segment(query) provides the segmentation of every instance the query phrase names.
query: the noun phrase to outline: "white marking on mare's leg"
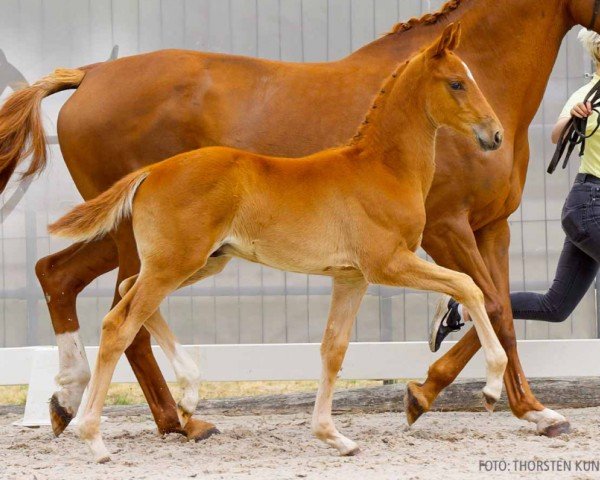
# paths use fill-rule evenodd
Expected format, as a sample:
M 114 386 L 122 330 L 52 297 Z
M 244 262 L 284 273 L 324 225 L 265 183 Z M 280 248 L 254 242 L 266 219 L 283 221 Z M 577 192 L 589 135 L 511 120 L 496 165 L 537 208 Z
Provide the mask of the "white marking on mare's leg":
M 60 390 L 55 395 L 61 407 L 67 410 L 68 413 L 75 416 L 80 405 L 83 393 L 90 379 L 90 370 L 84 347 L 78 329 L 77 331 L 58 334 L 56 337 L 59 353 L 59 372 L 55 378 L 56 383 L 60 386 Z
M 567 422 L 566 418 L 562 415 L 548 408 L 544 408 L 543 410 L 539 411 L 531 411 L 526 413 L 521 419 L 536 423 L 537 433 L 545 433 L 547 428 L 552 425 L 559 424 L 557 423 Z

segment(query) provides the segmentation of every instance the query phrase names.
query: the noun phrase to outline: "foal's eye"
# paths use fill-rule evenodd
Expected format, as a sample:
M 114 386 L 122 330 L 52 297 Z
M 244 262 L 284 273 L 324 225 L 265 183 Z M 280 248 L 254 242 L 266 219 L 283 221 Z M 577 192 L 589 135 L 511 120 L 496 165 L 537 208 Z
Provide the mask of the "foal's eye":
M 456 91 L 465 89 L 464 88 L 462 82 L 454 81 L 455 82 L 450 82 L 450 88 Z

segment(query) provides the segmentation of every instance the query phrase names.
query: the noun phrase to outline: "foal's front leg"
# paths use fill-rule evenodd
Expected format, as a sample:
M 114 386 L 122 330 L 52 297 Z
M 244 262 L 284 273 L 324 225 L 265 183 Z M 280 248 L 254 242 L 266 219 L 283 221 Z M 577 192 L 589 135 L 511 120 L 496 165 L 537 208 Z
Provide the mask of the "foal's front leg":
M 468 275 L 444 268 L 424 260 L 407 250 L 394 257 L 393 261 L 381 263 L 382 267 L 373 269 L 365 276 L 371 282 L 438 292 L 450 295 L 468 308 L 484 352 L 487 370 L 487 381 L 483 391 L 486 409 L 491 411 L 500 396 L 502 388 L 502 380 L 507 362 L 507 357 L 493 329 L 485 309 L 483 293 Z
M 315 436 L 339 451 L 341 455 L 354 455 L 359 452 L 359 447 L 355 442 L 340 434 L 334 424 L 331 413 L 334 385 L 348 346 L 355 318 L 368 285 L 362 276 L 351 280 L 345 279 L 334 279 L 332 298 L 327 326 L 321 343 L 322 372 L 312 419 L 312 428 Z

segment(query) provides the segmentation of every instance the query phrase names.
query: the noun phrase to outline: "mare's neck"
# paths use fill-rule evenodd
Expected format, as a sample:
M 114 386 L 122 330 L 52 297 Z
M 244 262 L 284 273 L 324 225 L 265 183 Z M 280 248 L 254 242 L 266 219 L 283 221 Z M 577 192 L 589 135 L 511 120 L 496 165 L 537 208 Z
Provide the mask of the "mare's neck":
M 470 66 L 483 91 L 502 122 L 508 134 L 529 125 L 539 107 L 562 41 L 566 33 L 574 24 L 567 11 L 564 0 L 501 0 L 463 0 L 458 8 L 450 12 L 441 20 L 432 25 L 418 24 L 406 31 L 388 35 L 373 42 L 354 53 L 348 59 L 354 61 L 372 63 L 398 62 L 435 38 L 449 22 L 460 20 L 463 32 L 461 46 L 457 52 Z

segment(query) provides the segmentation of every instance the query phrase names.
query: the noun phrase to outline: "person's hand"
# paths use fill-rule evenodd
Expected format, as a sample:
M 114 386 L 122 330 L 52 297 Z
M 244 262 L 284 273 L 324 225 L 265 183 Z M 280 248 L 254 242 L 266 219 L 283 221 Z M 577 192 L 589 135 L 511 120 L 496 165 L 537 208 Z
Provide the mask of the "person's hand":
M 591 102 L 580 102 L 573 107 L 571 111 L 571 115 L 580 118 L 586 118 L 590 116 L 593 112 Z

